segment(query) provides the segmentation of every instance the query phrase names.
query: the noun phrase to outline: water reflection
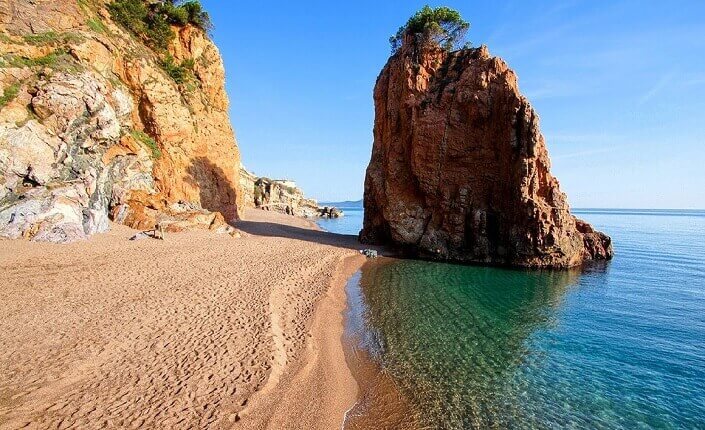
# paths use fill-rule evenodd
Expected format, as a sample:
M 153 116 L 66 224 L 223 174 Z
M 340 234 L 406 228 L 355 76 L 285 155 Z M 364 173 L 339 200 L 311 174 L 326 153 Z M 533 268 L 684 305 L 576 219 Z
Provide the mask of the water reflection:
M 453 265 L 409 260 L 387 261 L 366 264 L 358 276 L 348 284 L 349 304 L 347 334 L 357 360 L 358 377 L 376 382 L 362 385 L 367 392 L 364 400 L 350 416 L 347 428 L 361 428 L 370 424 L 369 420 L 386 419 L 385 423 L 376 422 L 377 427 L 484 428 L 513 426 L 519 419 L 526 423 L 525 411 L 514 400 L 516 387 L 512 374 L 528 361 L 532 352 L 529 339 L 536 330 L 550 327 L 555 323 L 556 313 L 567 289 L 576 284 L 580 274 L 576 271 L 526 271 Z M 541 359 L 532 355 L 531 362 Z

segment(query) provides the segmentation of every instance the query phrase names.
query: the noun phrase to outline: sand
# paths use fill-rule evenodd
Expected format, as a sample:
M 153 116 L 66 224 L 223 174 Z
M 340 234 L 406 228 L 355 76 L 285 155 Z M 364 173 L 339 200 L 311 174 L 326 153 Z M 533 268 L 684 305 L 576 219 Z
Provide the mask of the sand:
M 345 279 L 363 262 L 355 238 L 316 231 L 310 221 L 268 212 L 249 210 L 238 225 L 246 234 L 238 239 L 206 232 L 171 234 L 164 240 L 127 241 L 134 231 L 119 225 L 87 241 L 66 245 L 41 244 L 0 240 L 0 428 L 271 428 L 340 429 L 346 411 L 354 404 L 358 388 L 345 362 L 342 341 Z

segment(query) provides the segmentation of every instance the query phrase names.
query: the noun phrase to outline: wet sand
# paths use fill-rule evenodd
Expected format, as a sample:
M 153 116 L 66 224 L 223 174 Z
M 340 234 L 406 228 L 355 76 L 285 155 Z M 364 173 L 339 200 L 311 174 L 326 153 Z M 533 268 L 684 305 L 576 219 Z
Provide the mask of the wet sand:
M 345 313 L 346 324 L 343 343 L 348 365 L 358 385 L 358 393 L 356 402 L 352 408 L 347 412 L 345 426 L 345 430 L 358 430 L 380 428 L 386 429 L 409 430 L 424 428 L 421 424 L 420 418 L 412 400 L 405 397 L 391 376 L 380 365 L 379 361 L 374 359 L 366 348 L 362 345 L 364 333 L 357 332 L 362 329 L 362 321 L 349 322 L 348 319 L 359 319 L 364 310 L 360 308 L 361 304 L 354 298 L 362 296 L 365 286 L 361 285 L 361 272 L 357 272 L 346 281 L 346 296 L 349 300 Z M 365 268 L 369 270 L 396 262 L 394 258 L 381 257 L 375 260 L 366 262 Z
M 358 388 L 345 362 L 342 341 L 345 280 L 363 263 L 354 237 L 319 232 L 310 221 L 263 211 L 248 211 L 239 225 L 245 236 L 239 239 L 203 232 L 169 234 L 165 241 L 152 240 L 128 241 L 134 231 L 115 224 L 109 233 L 94 236 L 89 241 L 65 245 L 38 244 L 21 241 L 0 241 L 0 428 L 292 428 L 340 428 L 345 413 L 354 403 Z

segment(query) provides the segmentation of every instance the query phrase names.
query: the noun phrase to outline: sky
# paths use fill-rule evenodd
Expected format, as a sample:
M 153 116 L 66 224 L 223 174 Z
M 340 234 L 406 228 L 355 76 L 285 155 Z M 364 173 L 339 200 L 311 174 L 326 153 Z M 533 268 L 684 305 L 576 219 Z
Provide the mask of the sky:
M 573 207 L 705 209 L 705 1 L 514 1 L 363 1 L 345 2 L 317 1 L 240 1 L 202 0 L 214 23 L 213 37 L 224 59 L 231 117 L 245 166 L 260 176 L 294 179 L 307 195 L 325 201 L 362 199 L 365 170 L 371 153 L 374 112 L 372 96 L 375 80 L 390 55 L 389 36 L 424 4 L 453 7 L 472 25 L 467 38 L 475 47 L 486 43 L 492 55 L 502 57 L 519 75 L 519 86 L 539 114 L 552 163 L 552 170 Z

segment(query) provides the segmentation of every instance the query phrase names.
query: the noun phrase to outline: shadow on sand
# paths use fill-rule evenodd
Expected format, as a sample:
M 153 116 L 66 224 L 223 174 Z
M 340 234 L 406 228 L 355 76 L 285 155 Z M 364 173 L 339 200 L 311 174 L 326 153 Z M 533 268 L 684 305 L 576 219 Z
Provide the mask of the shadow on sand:
M 327 245 L 357 250 L 365 248 L 365 245 L 360 244 L 355 235 L 346 235 L 314 230 L 281 224 L 268 222 L 264 222 L 240 220 L 235 223 L 235 227 L 249 234 L 260 236 L 287 238 L 312 242 Z
M 185 181 L 199 190 L 200 203 L 202 207 L 211 211 L 218 211 L 222 213 L 228 223 L 248 234 L 259 236 L 288 238 L 350 249 L 358 250 L 370 247 L 359 243 L 356 235 L 344 235 L 281 224 L 274 222 L 259 221 L 237 220 L 237 212 L 235 204 L 238 192 L 223 170 L 205 157 L 200 157 L 193 160 L 187 171 Z

